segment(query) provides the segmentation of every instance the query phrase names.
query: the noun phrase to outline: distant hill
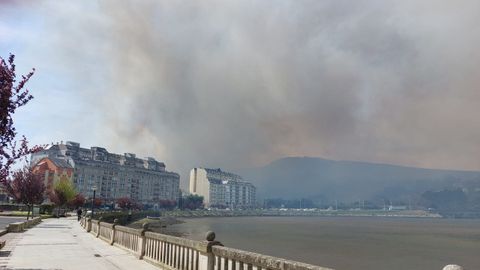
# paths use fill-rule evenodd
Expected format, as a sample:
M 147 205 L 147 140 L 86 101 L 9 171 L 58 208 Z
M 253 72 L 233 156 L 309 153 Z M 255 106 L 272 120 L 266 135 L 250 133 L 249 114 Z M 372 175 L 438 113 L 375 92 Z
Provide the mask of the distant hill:
M 257 185 L 257 191 L 259 199 L 270 198 L 283 198 L 287 199 L 302 198 L 308 198 L 320 201 L 331 201 L 336 200 L 348 202 L 360 200 L 382 200 L 386 198 L 392 200 L 407 200 L 426 191 L 459 188 L 470 188 L 475 187 L 480 188 L 480 171 L 460 171 L 427 169 L 383 164 L 349 161 L 337 161 L 319 158 L 303 157 L 290 157 L 277 160 L 264 167 L 235 170 L 244 178 Z

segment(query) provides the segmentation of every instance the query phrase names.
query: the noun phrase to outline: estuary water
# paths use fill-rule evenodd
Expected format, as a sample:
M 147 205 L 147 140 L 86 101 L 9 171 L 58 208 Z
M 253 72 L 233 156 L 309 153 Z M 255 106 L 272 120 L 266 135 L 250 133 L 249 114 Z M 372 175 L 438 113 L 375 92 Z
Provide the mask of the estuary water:
M 174 225 L 169 229 L 186 234 L 185 237 L 202 241 L 206 231 L 214 231 L 217 236 L 216 240 L 220 241 L 226 246 L 299 261 L 342 270 L 356 270 L 360 269 L 377 270 L 398 270 L 402 269 L 417 270 L 439 270 L 448 264 L 458 264 L 468 269 L 480 269 L 480 220 L 420 218 L 351 217 L 223 217 L 219 218 L 198 218 L 184 219 L 185 223 Z

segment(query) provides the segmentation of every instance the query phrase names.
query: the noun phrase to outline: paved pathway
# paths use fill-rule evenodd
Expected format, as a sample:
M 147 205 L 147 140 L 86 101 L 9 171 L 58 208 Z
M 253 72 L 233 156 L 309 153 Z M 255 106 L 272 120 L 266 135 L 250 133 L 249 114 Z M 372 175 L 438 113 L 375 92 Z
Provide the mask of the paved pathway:
M 5 269 L 11 256 L 10 257 L 11 253 L 20 239 L 21 239 L 21 233 L 9 233 L 0 237 L 0 241 L 6 241 L 6 245 L 0 250 L 0 269 Z
M 7 241 L 8 249 L 4 250 L 2 248 L 3 256 L 0 252 L 0 267 L 8 269 L 57 269 L 74 270 L 78 269 L 97 270 L 102 270 L 113 269 L 120 270 L 124 269 L 147 270 L 158 270 L 160 269 L 144 261 L 136 259 L 132 254 L 119 248 L 111 246 L 105 242 L 84 231 L 80 226 L 75 218 L 47 219 L 35 227 L 30 229 L 23 233 L 15 234 L 7 234 L 11 239 Z

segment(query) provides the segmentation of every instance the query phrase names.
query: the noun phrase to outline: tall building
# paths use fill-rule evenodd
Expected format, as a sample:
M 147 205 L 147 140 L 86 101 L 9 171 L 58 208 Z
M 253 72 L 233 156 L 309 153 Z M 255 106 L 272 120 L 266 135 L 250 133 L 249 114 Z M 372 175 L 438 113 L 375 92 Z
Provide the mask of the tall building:
M 128 197 L 140 203 L 154 205 L 161 200 L 177 200 L 179 192 L 179 174 L 166 171 L 165 164 L 157 161 L 153 158 L 142 159 L 131 153 L 119 154 L 109 153 L 106 149 L 101 147 L 81 148 L 79 143 L 66 141 L 68 142 L 53 145 L 42 151 L 32 154 L 31 160 L 32 164 L 37 164 L 46 158 L 53 160 L 61 160 L 69 165 L 73 168 L 73 176 L 72 180 L 78 192 L 82 193 L 85 197 L 93 197 L 93 192 L 92 187 L 97 186 L 96 196 L 110 203 L 121 197 Z
M 189 191 L 193 194 L 199 195 L 204 197 L 204 202 L 207 207 L 228 207 L 233 209 L 236 208 L 249 208 L 255 206 L 256 188 L 250 183 L 245 181 L 238 175 L 231 173 L 222 171 L 219 169 L 193 168 L 190 173 Z

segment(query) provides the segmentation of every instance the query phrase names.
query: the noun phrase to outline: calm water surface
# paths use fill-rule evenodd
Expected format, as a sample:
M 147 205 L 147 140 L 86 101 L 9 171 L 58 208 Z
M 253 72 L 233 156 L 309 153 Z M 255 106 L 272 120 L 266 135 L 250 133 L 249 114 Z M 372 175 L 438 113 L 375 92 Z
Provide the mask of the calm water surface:
M 404 218 L 352 217 L 226 217 L 222 218 L 199 218 L 185 219 L 186 223 L 171 226 L 175 231 L 186 233 L 186 237 L 203 241 L 205 232 L 211 230 L 215 232 L 218 240 L 226 246 L 333 268 L 340 270 L 356 270 L 360 269 L 379 270 L 395 270 L 405 269 L 414 270 L 441 269 L 445 265 L 455 263 L 463 266 L 467 269 L 480 269 L 480 220 Z

